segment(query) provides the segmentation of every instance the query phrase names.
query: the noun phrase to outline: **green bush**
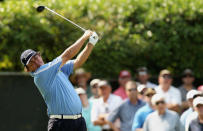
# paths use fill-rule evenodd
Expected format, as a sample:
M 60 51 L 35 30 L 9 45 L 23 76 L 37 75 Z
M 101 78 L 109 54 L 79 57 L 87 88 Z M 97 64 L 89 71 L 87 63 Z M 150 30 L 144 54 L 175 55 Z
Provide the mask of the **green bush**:
M 153 75 L 157 75 L 160 70 L 164 68 L 170 69 L 175 75 L 179 75 L 185 68 L 191 68 L 195 71 L 196 77 L 203 77 L 203 44 L 203 22 L 203 1 L 199 0 L 115 0 L 76 0 L 72 1 L 64 0 L 37 0 L 23 0 L 19 1 L 8 1 L 0 2 L 0 59 L 0 70 L 5 71 L 22 71 L 22 66 L 19 60 L 20 55 L 23 50 L 30 48 L 41 51 L 45 61 L 50 61 L 58 55 L 81 36 L 83 32 L 62 19 L 47 12 L 37 13 L 34 7 L 38 5 L 45 5 L 55 10 L 61 14 L 79 24 L 83 27 L 95 30 L 99 33 L 101 40 L 95 48 L 89 59 L 84 66 L 87 70 L 91 71 L 93 75 L 97 77 L 116 78 L 120 70 L 127 69 L 134 73 L 136 68 L 140 66 L 147 66 Z

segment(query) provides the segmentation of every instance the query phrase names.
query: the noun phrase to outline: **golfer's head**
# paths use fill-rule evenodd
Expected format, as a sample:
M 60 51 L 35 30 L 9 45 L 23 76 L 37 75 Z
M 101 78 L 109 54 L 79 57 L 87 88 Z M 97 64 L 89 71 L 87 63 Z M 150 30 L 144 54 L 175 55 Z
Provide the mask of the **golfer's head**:
M 21 60 L 21 62 L 24 66 L 25 71 L 29 72 L 33 72 L 42 65 L 44 64 L 39 52 L 37 52 L 31 49 L 28 49 L 26 50 L 22 53 L 20 58 Z

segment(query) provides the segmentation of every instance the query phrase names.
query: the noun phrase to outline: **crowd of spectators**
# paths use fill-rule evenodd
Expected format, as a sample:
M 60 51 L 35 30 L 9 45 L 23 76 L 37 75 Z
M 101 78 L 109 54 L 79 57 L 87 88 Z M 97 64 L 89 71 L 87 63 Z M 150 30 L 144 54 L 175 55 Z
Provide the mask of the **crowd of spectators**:
M 113 91 L 110 83 L 106 80 L 97 78 L 92 80 L 88 83 L 92 75 L 81 68 L 75 71 L 75 74 L 70 78 L 76 86 L 76 91 L 80 97 L 83 107 L 82 114 L 86 121 L 88 131 L 203 131 L 203 86 L 195 87 L 193 84 L 195 80 L 193 72 L 189 69 L 185 69 L 182 74 L 182 84 L 178 87 L 173 87 L 173 77 L 170 71 L 166 69 L 160 71 L 158 78 L 157 84 L 150 82 L 150 74 L 145 66 L 137 69 L 136 78 L 134 81 L 130 72 L 126 70 L 122 70 L 119 74 L 118 81 L 119 86 Z

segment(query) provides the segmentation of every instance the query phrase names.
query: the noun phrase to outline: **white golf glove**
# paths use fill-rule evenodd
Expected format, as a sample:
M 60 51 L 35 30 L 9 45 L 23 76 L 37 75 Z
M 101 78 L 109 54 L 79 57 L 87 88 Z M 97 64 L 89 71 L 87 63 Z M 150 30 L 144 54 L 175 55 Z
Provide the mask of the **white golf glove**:
M 90 43 L 95 46 L 97 42 L 99 37 L 98 36 L 96 32 L 92 32 L 94 33 L 90 36 L 89 40 L 89 44 Z

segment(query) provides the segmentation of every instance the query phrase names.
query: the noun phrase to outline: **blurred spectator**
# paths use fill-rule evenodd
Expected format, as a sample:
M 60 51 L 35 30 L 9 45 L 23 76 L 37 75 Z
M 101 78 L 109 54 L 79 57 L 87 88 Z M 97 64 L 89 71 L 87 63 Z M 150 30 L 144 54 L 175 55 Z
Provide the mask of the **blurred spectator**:
M 198 117 L 190 122 L 189 127 L 189 131 L 203 131 L 203 97 L 198 97 L 194 99 L 193 105 L 198 115 Z
M 156 93 L 154 89 L 152 88 L 147 88 L 146 92 L 144 93 L 145 97 L 145 100 L 147 103 L 145 106 L 140 108 L 136 113 L 134 117 L 134 120 L 132 126 L 132 131 L 143 131 L 143 129 L 142 128 L 145 120 L 150 113 L 154 112 L 154 111 L 151 101 L 152 96 Z
M 172 76 L 170 71 L 165 69 L 161 71 L 159 75 L 158 82 L 159 80 L 159 85 L 156 89 L 156 92 L 163 95 L 166 103 L 167 108 L 171 110 L 173 110 L 177 112 L 180 112 L 181 98 L 181 96 L 180 91 L 171 85 L 172 83 Z
M 203 85 L 200 85 L 197 89 L 197 90 L 202 92 L 203 94 Z
M 143 100 L 144 102 L 145 95 L 144 94 L 147 89 L 146 85 L 141 84 L 137 86 L 139 87 L 137 88 L 138 92 L 138 99 Z
M 92 95 L 91 92 L 91 90 L 87 83 L 91 76 L 92 75 L 88 72 L 86 72 L 83 68 L 80 68 L 76 69 L 74 74 L 72 75 L 70 79 L 71 79 L 71 80 L 77 87 L 81 87 L 86 91 L 88 98 Z
M 138 68 L 137 72 L 138 72 L 137 76 L 138 74 L 137 78 L 138 76 L 138 82 L 139 80 L 138 84 L 147 85 L 145 86 L 149 88 L 153 88 L 157 87 L 157 85 L 148 81 L 150 77 L 149 72 L 148 74 L 148 69 L 145 67 L 142 67 Z
M 167 107 L 165 101 L 164 96 L 160 94 L 155 94 L 152 98 L 152 103 L 155 107 L 155 112 L 149 114 L 144 123 L 144 128 L 143 126 L 144 131 L 182 131 L 182 130 L 178 114 L 176 112 L 169 110 L 167 110 Z
M 192 70 L 188 69 L 185 69 L 182 75 L 182 80 L 183 84 L 179 87 L 180 93 L 181 93 L 182 103 L 181 107 L 183 111 L 187 109 L 189 107 L 188 103 L 186 99 L 186 96 L 187 92 L 193 89 L 195 89 L 194 85 L 193 84 L 194 80 L 195 80 Z
M 127 95 L 125 91 L 125 86 L 128 81 L 131 80 L 131 73 L 129 72 L 130 71 L 124 70 L 120 72 L 118 81 L 119 83 L 119 88 L 115 90 L 113 94 L 114 94 L 121 97 L 123 100 L 127 98 Z
M 79 96 L 82 103 L 82 115 L 84 118 L 86 122 L 87 128 L 88 131 L 101 131 L 101 128 L 98 126 L 94 126 L 92 122 L 91 121 L 91 115 L 92 103 L 90 102 L 88 102 L 88 100 L 85 90 L 82 88 L 77 88 L 76 91 Z
M 98 87 L 98 83 L 101 81 L 98 79 L 93 79 L 90 83 L 90 84 L 92 95 L 89 99 L 90 102 L 91 100 L 91 102 L 98 99 L 100 97 L 98 92 L 99 88 Z
M 185 130 L 185 131 L 189 131 L 189 124 L 190 124 L 192 120 L 196 119 L 198 116 L 197 110 L 196 112 L 195 110 L 187 116 L 185 123 L 185 128 L 184 126 Z M 193 98 L 193 110 L 194 108 L 194 100 L 198 97 L 203 97 L 203 95 L 200 91 L 199 94 L 195 95 Z
M 137 98 L 137 87 L 136 82 L 132 81 L 128 81 L 126 84 L 126 93 L 128 97 L 120 106 L 111 112 L 108 118 L 108 120 L 111 126 L 114 130 L 115 131 L 119 130 L 114 128 L 117 128 L 112 124 L 116 121 L 115 120 L 119 118 L 121 123 L 120 131 L 130 131 L 132 127 L 132 123 L 133 121 L 134 115 L 140 107 L 144 106 L 145 104 L 145 103 Z
M 98 125 L 101 126 L 103 131 L 110 131 L 112 130 L 108 124 L 107 119 L 109 114 L 115 109 L 122 103 L 122 99 L 118 96 L 111 94 L 111 87 L 109 83 L 107 81 L 103 80 L 98 83 L 99 90 L 99 94 L 101 97 L 93 103 L 93 105 L 91 113 L 91 121 L 92 121 L 94 125 Z
M 184 112 L 183 113 L 181 116 L 180 120 L 182 125 L 183 125 L 184 128 L 185 126 L 186 118 L 189 117 L 187 116 L 193 112 L 193 99 L 198 95 L 200 95 L 200 92 L 196 90 L 193 90 L 193 89 L 189 91 L 186 96 L 187 101 L 190 107 L 191 108 L 189 108 Z

